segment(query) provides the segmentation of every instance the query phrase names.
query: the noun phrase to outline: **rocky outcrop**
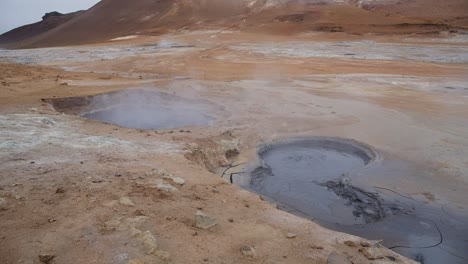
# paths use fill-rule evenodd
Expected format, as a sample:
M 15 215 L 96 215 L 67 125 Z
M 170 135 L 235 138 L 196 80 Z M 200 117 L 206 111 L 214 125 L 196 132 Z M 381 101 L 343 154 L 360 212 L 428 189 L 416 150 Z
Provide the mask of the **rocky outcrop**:
M 23 26 L 12 30 L 1 35 L 0 36 L 0 46 L 4 47 L 15 46 L 26 40 L 33 38 L 47 32 L 60 26 L 83 13 L 85 11 L 80 11 L 72 13 L 67 14 L 63 14 L 54 11 L 54 12 L 47 13 L 42 17 L 42 21 L 36 23 Z

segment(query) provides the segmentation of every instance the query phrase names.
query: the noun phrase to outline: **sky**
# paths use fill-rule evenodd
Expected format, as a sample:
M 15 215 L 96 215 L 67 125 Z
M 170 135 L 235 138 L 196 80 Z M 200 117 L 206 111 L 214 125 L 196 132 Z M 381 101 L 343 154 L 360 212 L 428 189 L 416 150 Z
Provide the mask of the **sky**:
M 56 11 L 63 13 L 67 13 L 81 10 L 88 9 L 98 2 L 100 0 L 0 0 L 0 34 L 20 26 L 37 22 L 42 20 L 42 16 L 47 12 Z

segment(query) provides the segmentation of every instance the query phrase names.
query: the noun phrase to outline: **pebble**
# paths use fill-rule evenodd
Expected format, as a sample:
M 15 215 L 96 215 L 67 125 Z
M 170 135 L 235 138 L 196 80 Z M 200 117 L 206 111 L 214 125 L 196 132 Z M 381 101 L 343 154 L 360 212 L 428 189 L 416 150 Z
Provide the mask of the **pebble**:
M 128 197 L 122 197 L 119 199 L 119 203 L 122 205 L 129 206 L 133 206 L 131 207 L 135 206 L 135 205 L 132 200 Z
M 7 202 L 4 198 L 0 198 L 0 210 L 6 210 Z
M 360 243 L 362 247 L 371 247 L 371 244 L 369 242 L 365 241 L 361 241 Z
M 243 255 L 250 258 L 256 258 L 257 254 L 255 249 L 253 247 L 245 245 L 246 246 L 242 246 L 240 250 L 242 254 Z
M 292 239 L 292 238 L 296 238 L 298 236 L 294 233 L 287 233 L 287 238 Z
M 174 176 L 172 175 L 167 175 L 163 176 L 164 179 L 168 179 L 172 180 L 175 184 L 182 186 L 185 184 L 185 180 L 183 178 Z
M 52 262 L 52 261 L 55 257 L 54 255 L 46 254 L 41 254 L 40 256 L 39 254 L 39 259 L 41 263 L 43 263 L 47 264 Z
M 148 255 L 156 253 L 158 246 L 157 241 L 153 234 L 149 231 L 145 231 L 141 236 L 141 240 L 146 254 L 148 254 Z
M 369 260 L 375 260 L 382 259 L 386 256 L 381 248 L 370 247 L 366 247 L 368 248 L 363 248 L 359 249 L 359 253 L 360 252 Z
M 196 227 L 199 228 L 207 230 L 217 225 L 217 222 L 215 218 L 211 217 L 204 213 L 200 211 L 197 211 L 195 218 L 196 222 Z
M 171 177 L 171 178 L 174 182 L 175 183 L 182 186 L 183 185 L 185 184 L 185 180 L 179 177 Z
M 175 192 L 179 190 L 170 184 L 163 183 L 159 183 L 156 187 L 157 189 L 168 192 Z
M 131 227 L 129 230 L 131 238 L 132 237 L 137 237 L 141 235 L 142 233 L 142 231 L 134 227 Z

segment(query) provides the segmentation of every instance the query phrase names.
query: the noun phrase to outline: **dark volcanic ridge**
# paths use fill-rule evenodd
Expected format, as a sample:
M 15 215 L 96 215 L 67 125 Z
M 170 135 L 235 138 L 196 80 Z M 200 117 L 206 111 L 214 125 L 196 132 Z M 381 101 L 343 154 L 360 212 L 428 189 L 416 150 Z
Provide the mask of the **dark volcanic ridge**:
M 47 13 L 42 17 L 42 21 L 17 28 L 0 35 L 0 46 L 7 47 L 14 47 L 20 45 L 25 41 L 31 39 L 58 27 L 64 24 L 74 18 L 85 12 L 86 11 L 79 11 L 71 13 L 63 14 L 55 11 L 53 12 Z

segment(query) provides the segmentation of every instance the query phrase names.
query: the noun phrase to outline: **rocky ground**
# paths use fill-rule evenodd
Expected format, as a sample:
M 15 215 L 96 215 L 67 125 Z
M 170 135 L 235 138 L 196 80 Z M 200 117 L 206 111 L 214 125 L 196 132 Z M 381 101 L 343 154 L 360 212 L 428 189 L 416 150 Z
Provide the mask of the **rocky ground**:
M 155 37 L 140 37 L 111 44 L 42 50 L 0 51 L 0 88 L 0 198 L 0 256 L 4 263 L 375 263 L 413 263 L 407 259 L 371 241 L 325 229 L 311 221 L 280 211 L 257 195 L 243 190 L 219 176 L 229 164 L 252 160 L 258 143 L 299 136 L 335 136 L 355 139 L 374 146 L 383 157 L 401 160 L 415 168 L 433 172 L 390 180 L 388 176 L 374 180 L 376 184 L 398 188 L 399 192 L 424 202 L 447 207 L 462 214 L 467 214 L 466 202 L 468 133 L 466 42 L 446 42 L 463 36 L 408 39 L 413 36 L 393 37 L 315 34 L 286 37 L 243 33 L 232 31 L 194 31 Z M 207 100 L 220 107 L 211 113 L 217 120 L 210 126 L 157 131 L 129 129 L 59 113 L 45 99 L 94 95 L 129 88 L 145 88 L 186 98 Z M 336 56 L 338 46 L 344 51 Z

